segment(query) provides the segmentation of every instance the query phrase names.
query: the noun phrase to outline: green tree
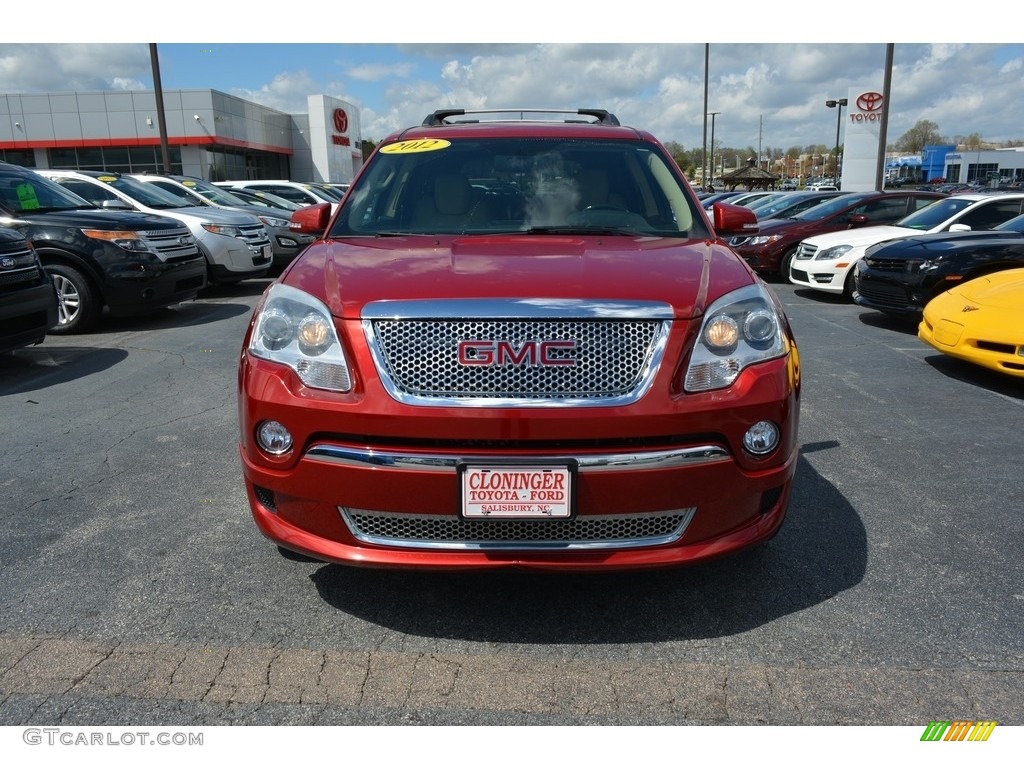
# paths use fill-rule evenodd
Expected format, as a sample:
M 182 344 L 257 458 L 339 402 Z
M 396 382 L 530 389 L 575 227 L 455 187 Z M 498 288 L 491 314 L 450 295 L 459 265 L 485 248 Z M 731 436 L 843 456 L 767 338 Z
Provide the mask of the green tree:
M 365 162 L 376 147 L 378 142 L 366 139 L 361 140 L 361 150 L 363 161 Z
M 920 154 L 926 145 L 947 143 L 939 132 L 938 125 L 931 120 L 920 120 L 896 141 L 896 151 L 911 154 Z

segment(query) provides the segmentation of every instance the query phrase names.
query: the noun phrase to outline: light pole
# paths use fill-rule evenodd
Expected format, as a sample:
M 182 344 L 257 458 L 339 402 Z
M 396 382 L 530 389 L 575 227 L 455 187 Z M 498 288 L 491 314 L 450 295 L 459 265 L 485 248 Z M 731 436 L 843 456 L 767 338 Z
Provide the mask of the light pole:
M 826 106 L 829 108 L 837 108 L 837 124 L 834 161 L 835 163 L 835 182 L 838 187 L 840 183 L 839 156 L 839 148 L 842 108 L 848 105 L 848 98 L 833 100 L 826 100 Z
M 714 147 L 715 116 L 721 112 L 710 112 L 706 114 L 711 116 L 711 162 L 710 166 L 711 176 L 711 181 L 705 180 L 705 189 L 712 182 L 715 174 L 714 157 L 715 145 Z

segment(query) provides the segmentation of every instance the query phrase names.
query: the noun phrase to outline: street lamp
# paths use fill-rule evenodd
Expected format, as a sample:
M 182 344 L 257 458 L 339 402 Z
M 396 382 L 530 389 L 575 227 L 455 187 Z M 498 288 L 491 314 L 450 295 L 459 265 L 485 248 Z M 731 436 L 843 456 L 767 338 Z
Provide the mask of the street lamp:
M 848 98 L 843 98 L 836 100 L 826 100 L 826 106 L 829 108 L 837 108 L 837 126 L 835 146 L 835 167 L 836 185 L 838 186 L 840 182 L 839 157 L 839 147 L 840 133 L 842 110 L 844 106 L 848 105 Z
M 710 112 L 706 114 L 711 116 L 711 162 L 710 166 L 711 176 L 711 181 L 705 180 L 705 189 L 713 180 L 715 174 L 714 159 L 714 154 L 715 148 L 714 144 L 715 120 L 715 116 L 721 112 Z

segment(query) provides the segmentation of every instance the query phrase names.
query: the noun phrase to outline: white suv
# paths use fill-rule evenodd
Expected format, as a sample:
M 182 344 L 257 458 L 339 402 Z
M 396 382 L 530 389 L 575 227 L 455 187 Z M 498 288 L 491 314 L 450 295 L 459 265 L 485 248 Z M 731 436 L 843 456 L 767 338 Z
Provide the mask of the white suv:
M 891 225 L 875 226 L 834 232 L 813 236 L 802 241 L 790 266 L 789 281 L 795 285 L 852 298 L 855 264 L 863 258 L 866 248 L 877 243 L 921 234 L 948 231 L 988 230 L 1024 212 L 1024 194 L 1010 193 L 957 194 L 940 199 L 908 215 Z
M 207 260 L 209 283 L 228 284 L 266 275 L 272 263 L 272 251 L 266 228 L 255 216 L 242 212 L 210 207 L 188 206 L 180 199 L 154 186 L 115 172 L 37 169 L 39 173 L 101 207 L 119 209 L 132 209 L 178 220 L 188 227 Z

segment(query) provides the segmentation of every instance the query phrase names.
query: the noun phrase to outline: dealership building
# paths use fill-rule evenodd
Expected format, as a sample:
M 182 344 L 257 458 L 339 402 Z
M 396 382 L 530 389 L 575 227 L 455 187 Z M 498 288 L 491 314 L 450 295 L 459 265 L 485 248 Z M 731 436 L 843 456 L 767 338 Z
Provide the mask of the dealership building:
M 352 104 L 324 95 L 308 96 L 306 114 L 289 114 L 214 90 L 165 90 L 162 94 L 171 172 L 209 180 L 272 179 L 341 183 L 351 182 L 362 163 L 359 110 Z M 155 91 L 90 91 L 78 92 L 0 94 L 0 161 L 32 168 L 86 169 L 137 173 L 164 171 L 163 154 Z

